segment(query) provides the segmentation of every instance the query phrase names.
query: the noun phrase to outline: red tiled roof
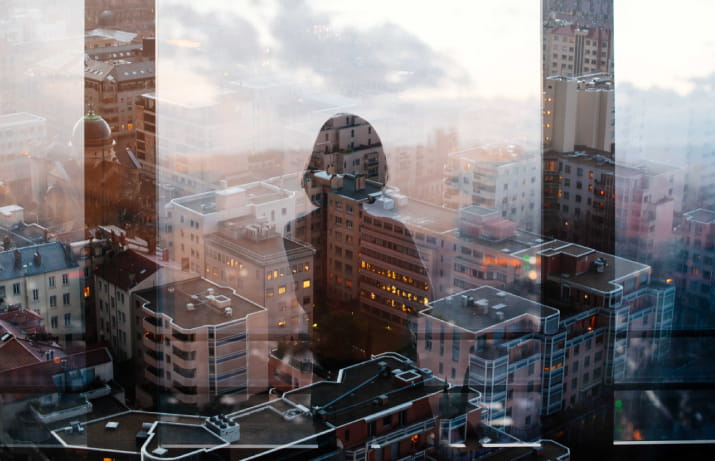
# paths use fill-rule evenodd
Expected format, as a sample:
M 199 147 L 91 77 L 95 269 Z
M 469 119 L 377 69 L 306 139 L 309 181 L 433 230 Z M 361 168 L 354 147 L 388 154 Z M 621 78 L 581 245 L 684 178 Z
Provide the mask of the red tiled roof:
M 13 338 L 1 343 L 0 344 L 0 371 L 2 371 L 34 364 L 38 363 L 42 360 L 39 359 L 29 350 L 15 338 Z
M 67 367 L 63 367 L 60 359 L 52 360 L 11 369 L 0 373 L 0 393 L 12 393 L 31 394 L 56 392 L 57 389 L 53 380 L 53 376 L 68 370 L 78 369 L 96 366 L 113 361 L 107 348 L 98 348 L 70 355 L 64 358 Z

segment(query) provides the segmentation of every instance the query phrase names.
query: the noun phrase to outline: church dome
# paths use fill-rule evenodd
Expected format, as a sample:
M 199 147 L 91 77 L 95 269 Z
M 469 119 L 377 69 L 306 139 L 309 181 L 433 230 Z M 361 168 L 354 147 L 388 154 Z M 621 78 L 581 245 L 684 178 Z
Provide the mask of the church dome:
M 88 147 L 99 147 L 108 146 L 113 144 L 112 133 L 109 125 L 102 117 L 96 114 L 90 109 L 88 113 L 80 120 L 76 123 L 73 130 L 72 141 L 72 146 L 79 146 L 80 137 L 83 129 L 84 135 L 84 143 L 85 149 Z
M 114 14 L 109 10 L 105 10 L 100 13 L 98 20 L 98 25 L 101 27 L 112 27 L 115 25 L 115 21 Z

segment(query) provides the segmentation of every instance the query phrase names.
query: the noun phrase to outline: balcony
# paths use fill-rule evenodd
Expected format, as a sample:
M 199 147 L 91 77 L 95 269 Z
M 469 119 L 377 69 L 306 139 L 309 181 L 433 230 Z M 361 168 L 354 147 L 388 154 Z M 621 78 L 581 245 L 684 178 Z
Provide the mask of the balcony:
M 184 351 L 180 349 L 173 345 L 172 350 L 172 354 L 181 359 L 185 361 L 188 361 L 195 360 L 196 356 L 196 351 Z
M 45 405 L 37 401 L 33 402 L 29 407 L 35 419 L 45 424 L 47 424 L 66 419 L 73 418 L 90 413 L 92 410 L 92 403 L 88 401 L 85 397 L 75 396 L 64 396 L 56 403 Z
M 191 379 L 195 378 L 196 374 L 196 369 L 187 369 L 174 364 L 173 367 L 173 371 L 182 377 Z

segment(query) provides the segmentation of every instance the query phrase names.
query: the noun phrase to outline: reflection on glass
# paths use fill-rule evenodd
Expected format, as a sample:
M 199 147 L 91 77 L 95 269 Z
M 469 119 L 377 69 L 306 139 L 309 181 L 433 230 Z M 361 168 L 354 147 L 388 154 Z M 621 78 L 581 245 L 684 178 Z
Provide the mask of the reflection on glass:
M 710 404 L 713 248 L 712 63 L 697 26 L 710 7 L 684 5 L 665 14 L 638 2 L 615 6 L 610 0 L 544 0 L 541 5 L 510 1 L 435 5 L 393 2 L 224 2 L 73 0 L 32 4 L 8 0 L 0 29 L 0 378 L 2 459 L 410 459 L 583 459 L 589 456 L 654 458 L 650 445 L 703 444 L 713 438 Z M 686 35 L 669 14 L 698 10 Z M 652 30 L 670 30 L 662 46 L 643 46 Z

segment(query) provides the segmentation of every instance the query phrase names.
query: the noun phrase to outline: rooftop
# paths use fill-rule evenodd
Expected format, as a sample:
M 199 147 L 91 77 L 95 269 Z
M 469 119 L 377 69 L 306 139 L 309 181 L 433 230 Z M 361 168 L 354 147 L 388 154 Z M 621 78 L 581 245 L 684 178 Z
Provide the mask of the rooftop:
M 449 157 L 485 163 L 502 164 L 506 164 L 536 158 L 534 154 L 529 152 L 524 152 L 520 147 L 513 145 L 497 146 L 474 147 L 465 149 L 455 152 L 449 154 Z
M 701 208 L 684 213 L 684 217 L 689 221 L 692 221 L 704 224 L 715 224 L 715 211 Z
M 118 254 L 109 259 L 94 272 L 96 276 L 121 289 L 127 291 L 152 275 L 161 267 L 158 264 L 136 252 L 129 250 Z
M 599 272 L 591 270 L 578 274 L 570 273 L 562 273 L 550 276 L 564 281 L 568 280 L 571 284 L 575 284 L 605 292 L 616 290 L 618 281 L 628 276 L 649 269 L 648 265 L 602 252 L 583 246 L 559 240 L 554 240 L 529 249 L 522 253 L 534 256 L 544 256 L 549 257 L 564 254 L 574 257 L 581 257 L 589 255 L 595 258 L 600 258 L 604 264 L 603 271 Z
M 203 417 L 133 411 L 129 411 L 113 415 L 88 422 L 82 425 L 85 430 L 81 432 L 73 431 L 70 426 L 55 430 L 52 434 L 64 444 L 72 446 L 96 449 L 119 451 L 131 453 L 139 453 L 141 445 L 137 443 L 137 434 L 146 430 L 142 424 L 147 423 L 151 425 L 158 423 L 170 423 L 190 425 L 189 428 L 197 428 L 194 432 L 200 434 L 205 432 L 201 425 L 206 421 Z M 189 443 L 193 439 L 187 436 L 187 430 L 183 430 L 181 433 Z M 167 435 L 168 431 L 161 429 L 158 435 Z M 107 425 L 112 422 L 117 424 Z
M 46 122 L 45 118 L 41 117 L 41 116 L 26 112 L 19 112 L 17 113 L 12 113 L 8 114 L 0 115 L 0 127 L 8 127 L 14 125 L 21 125 L 25 124 L 29 122 Z
M 316 251 L 312 247 L 284 237 L 274 232 L 268 236 L 256 239 L 243 235 L 233 238 L 222 233 L 217 233 L 211 234 L 206 237 L 207 244 L 212 244 L 218 246 L 247 258 L 258 264 L 263 265 L 272 264 L 277 260 L 283 262 L 287 256 L 289 261 L 294 258 L 300 258 L 310 256 Z
M 483 286 L 431 302 L 428 308 L 422 311 L 421 314 L 430 317 L 452 324 L 466 330 L 476 333 L 504 323 L 509 323 L 519 319 L 527 319 L 531 320 L 523 324 L 526 329 L 523 333 L 537 332 L 540 327 L 540 321 L 547 317 L 560 315 L 558 310 L 547 306 L 489 286 Z
M 421 229 L 431 233 L 446 233 L 457 228 L 458 214 L 455 210 L 436 206 L 428 203 L 412 199 L 401 202 L 402 196 L 398 195 L 382 195 L 389 201 L 385 202 L 378 199 L 375 203 L 364 205 L 365 211 L 372 215 L 392 219 L 401 223 L 407 228 L 412 231 L 418 231 Z M 392 200 L 391 205 L 389 200 Z
M 230 288 L 222 287 L 202 278 L 195 278 L 171 283 L 136 292 L 136 295 L 146 300 L 145 308 L 158 314 L 163 314 L 171 318 L 174 323 L 185 330 L 210 325 L 218 325 L 248 316 L 255 313 L 265 311 L 264 308 L 238 295 Z M 231 307 L 231 316 L 227 315 L 224 310 Z M 193 305 L 189 309 L 186 305 Z
M 69 249 L 58 242 L 49 243 L 0 252 L 0 281 L 10 280 L 27 276 L 42 274 L 68 269 L 77 268 L 78 264 L 73 258 Z M 39 258 L 34 256 L 39 253 Z
M 292 402 L 318 411 L 325 421 L 337 427 L 361 419 L 369 418 L 386 411 L 397 411 L 410 405 L 415 401 L 442 392 L 446 384 L 443 380 L 433 377 L 431 372 L 417 368 L 408 360 L 396 354 L 384 354 L 373 359 L 342 369 L 336 381 L 322 381 L 284 394 L 284 398 Z M 409 374 L 415 378 L 414 384 L 403 384 L 395 375 L 401 373 Z M 383 362 L 386 366 L 386 372 L 381 371 Z M 462 413 L 466 412 L 468 408 L 462 408 Z
M 0 374 L 0 393 L 16 393 L 20 394 L 31 393 L 46 393 L 57 392 L 56 384 L 51 377 L 64 371 L 92 367 L 106 363 L 111 363 L 112 359 L 110 353 L 106 348 L 98 348 L 69 355 L 60 359 L 45 361 L 16 368 L 5 371 Z

